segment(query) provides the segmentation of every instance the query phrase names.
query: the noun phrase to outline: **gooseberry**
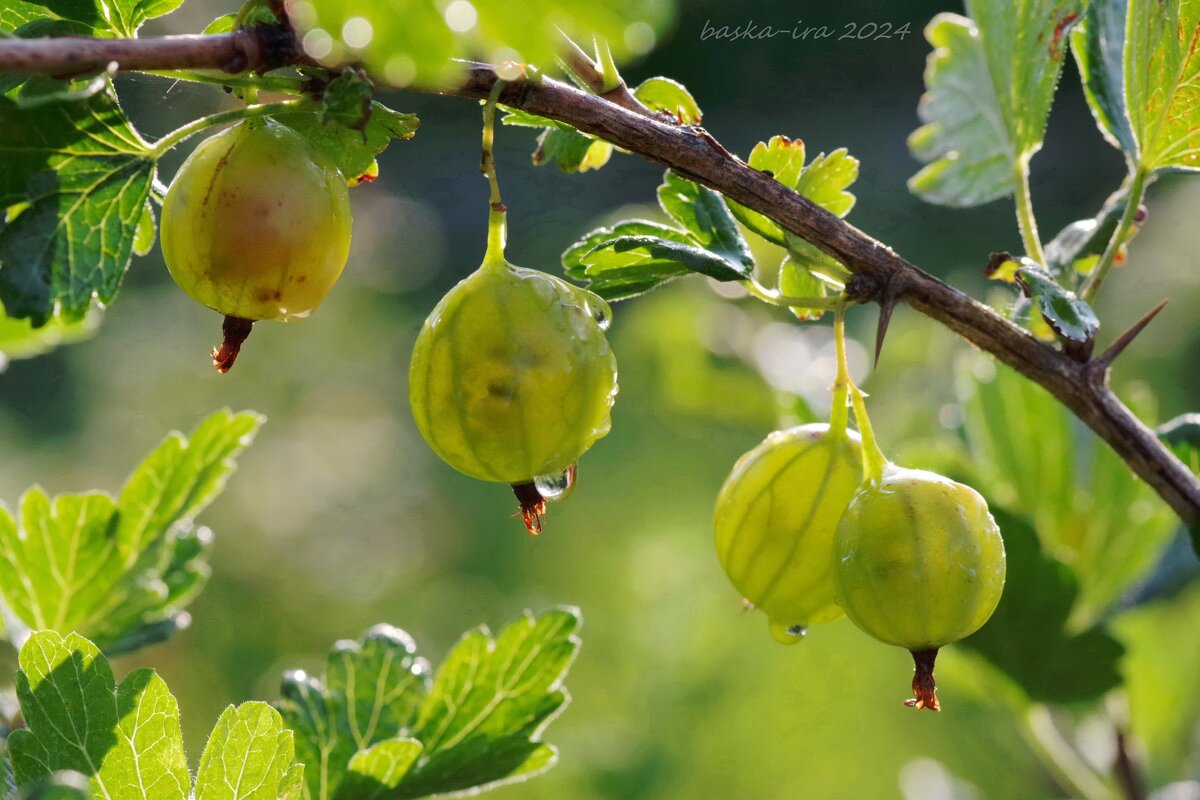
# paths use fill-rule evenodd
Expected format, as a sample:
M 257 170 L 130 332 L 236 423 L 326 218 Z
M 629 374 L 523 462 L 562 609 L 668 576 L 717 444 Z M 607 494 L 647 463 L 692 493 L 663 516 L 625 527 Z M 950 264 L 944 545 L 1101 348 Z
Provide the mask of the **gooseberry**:
M 835 431 L 823 422 L 775 432 L 738 460 L 718 495 L 714 517 L 716 548 L 722 568 L 746 601 L 767 614 L 772 632 L 784 644 L 798 641 L 809 625 L 832 621 L 844 616 L 835 599 L 832 552 L 834 536 L 840 517 L 863 480 L 860 436 L 842 427 Z
M 607 304 L 594 294 L 545 273 L 510 265 L 494 247 L 480 268 L 449 291 L 431 312 L 416 339 L 410 369 L 410 401 L 417 426 L 432 449 L 449 465 L 474 478 L 513 485 L 528 529 L 539 532 L 545 500 L 538 487 L 563 495 L 572 482 L 576 461 L 610 429 L 610 412 L 617 389 L 616 361 L 604 334 L 610 315 Z
M 290 320 L 305 317 L 317 307 L 341 274 L 347 260 L 352 232 L 346 178 L 296 131 L 264 118 L 240 123 L 203 141 L 182 165 L 168 191 L 163 206 L 161 231 L 164 260 L 173 278 L 189 296 L 225 315 L 223 345 L 212 353 L 218 372 L 228 372 L 255 320 Z
M 908 705 L 940 711 L 932 669 L 939 648 L 969 635 L 982 626 L 995 610 L 1004 588 L 1006 564 L 1002 537 L 983 497 L 972 488 L 935 473 L 884 464 L 878 475 L 870 476 L 854 496 L 837 527 L 835 542 L 835 580 L 838 602 L 852 621 L 868 634 L 885 643 L 903 647 L 912 652 L 916 666 L 913 682 L 914 697 Z

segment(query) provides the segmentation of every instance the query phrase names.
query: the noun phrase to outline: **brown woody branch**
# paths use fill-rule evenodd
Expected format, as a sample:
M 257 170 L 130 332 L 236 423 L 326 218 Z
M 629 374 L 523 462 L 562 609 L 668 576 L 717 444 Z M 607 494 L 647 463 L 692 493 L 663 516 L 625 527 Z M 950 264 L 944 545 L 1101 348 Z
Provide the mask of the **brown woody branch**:
M 291 30 L 281 25 L 259 25 L 229 33 L 205 35 L 190 35 L 135 39 L 109 39 L 78 37 L 30 39 L 0 39 L 0 73 L 41 74 L 62 77 L 70 77 L 104 71 L 113 63 L 119 71 L 214 69 L 234 74 L 250 70 L 262 72 L 296 63 L 302 59 L 302 51 Z
M 1048 390 L 1115 450 L 1114 451 L 1174 509 L 1189 528 L 1200 526 L 1200 482 L 1108 388 L 1109 365 L 1103 361 L 1081 361 L 1046 344 L 981 303 L 907 262 L 892 250 L 772 178 L 732 156 L 703 129 L 671 124 L 551 79 L 510 82 L 500 93 L 501 103 L 566 123 L 668 168 L 762 214 L 840 260 L 856 275 L 851 287 L 858 299 L 886 303 L 899 301 L 932 318 Z M 279 54 L 263 48 L 250 31 L 230 34 L 137 40 L 0 40 L 0 72 L 31 72 L 58 75 L 105 68 L 112 61 L 125 70 L 211 68 L 228 70 L 261 69 L 296 61 L 295 46 L 280 48 L 290 60 L 274 63 Z M 481 99 L 488 96 L 498 77 L 490 66 L 471 64 L 461 85 L 445 94 Z

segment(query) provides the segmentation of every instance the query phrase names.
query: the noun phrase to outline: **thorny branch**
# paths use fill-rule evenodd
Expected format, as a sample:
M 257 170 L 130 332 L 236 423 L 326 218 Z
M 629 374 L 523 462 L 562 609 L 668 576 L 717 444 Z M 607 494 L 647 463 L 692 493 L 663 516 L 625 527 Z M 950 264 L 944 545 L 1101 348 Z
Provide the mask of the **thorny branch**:
M 851 287 L 858 301 L 877 301 L 885 308 L 900 302 L 935 320 L 1045 388 L 1110 445 L 1117 454 L 1170 505 L 1189 528 L 1200 526 L 1200 480 L 1118 399 L 1108 386 L 1109 364 L 1106 360 L 1081 360 L 1048 345 L 979 302 L 914 266 L 878 241 L 733 156 L 702 128 L 678 125 L 637 108 L 622 95 L 611 99 L 584 92 L 550 78 L 512 81 L 501 90 L 500 103 L 563 122 L 666 167 L 768 217 L 842 262 L 856 275 Z M 253 28 L 229 34 L 132 40 L 73 38 L 30 40 L 0 40 L 0 72 L 75 75 L 104 69 L 114 62 L 118 70 L 216 69 L 234 72 L 256 69 L 260 72 L 299 61 L 296 42 L 263 36 L 264 30 Z M 469 64 L 462 84 L 441 93 L 482 100 L 489 95 L 498 77 L 489 65 Z

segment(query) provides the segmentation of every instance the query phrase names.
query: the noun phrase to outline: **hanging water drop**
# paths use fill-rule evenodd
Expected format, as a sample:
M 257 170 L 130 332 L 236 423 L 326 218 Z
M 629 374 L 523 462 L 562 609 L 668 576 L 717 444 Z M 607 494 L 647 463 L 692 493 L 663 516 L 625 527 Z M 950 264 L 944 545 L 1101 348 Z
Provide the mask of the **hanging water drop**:
M 779 642 L 783 644 L 795 644 L 802 640 L 807 634 L 807 626 L 796 624 L 784 624 L 772 621 L 769 626 L 772 636 Z
M 534 483 L 539 493 L 545 500 L 553 502 L 563 500 L 573 492 L 576 480 L 577 470 L 577 465 L 572 465 L 561 473 L 536 477 Z

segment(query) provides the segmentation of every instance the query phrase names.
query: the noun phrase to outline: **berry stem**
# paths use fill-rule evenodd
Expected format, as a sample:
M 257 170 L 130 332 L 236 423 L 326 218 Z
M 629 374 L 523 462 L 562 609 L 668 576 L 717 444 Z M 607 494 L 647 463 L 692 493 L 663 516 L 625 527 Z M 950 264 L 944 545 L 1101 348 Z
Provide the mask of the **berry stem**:
M 213 348 L 211 353 L 214 365 L 220 374 L 225 374 L 232 368 L 240 351 L 241 346 L 251 333 L 253 324 L 252 320 L 226 315 L 222 323 L 223 341 L 219 348 Z
M 864 479 L 869 482 L 878 482 L 882 480 L 884 469 L 888 462 L 878 445 L 865 405 L 864 395 L 854 382 L 850 380 L 849 387 L 856 420 L 862 440 Z
M 207 129 L 218 125 L 277 114 L 290 112 L 303 111 L 315 106 L 315 102 L 307 99 L 294 100 L 246 106 L 212 114 L 193 121 L 165 135 L 154 144 L 150 154 L 153 159 L 161 158 L 168 151 L 188 138 Z
M 941 710 L 936 694 L 936 684 L 934 676 L 934 665 L 938 652 L 937 648 L 912 652 L 915 668 L 912 687 L 915 697 L 905 701 L 905 705 L 919 709 L 926 709 L 937 712 Z
M 848 397 L 850 382 L 846 353 L 845 338 L 845 301 L 838 303 L 835 309 L 834 326 L 837 367 L 836 377 L 831 389 L 833 397 L 829 424 L 831 436 L 842 436 L 846 430 L 849 416 Z
M 498 98 L 505 84 L 504 81 L 497 80 L 484 104 L 483 111 L 483 122 L 481 172 L 487 177 L 490 187 L 488 235 L 488 243 L 483 265 L 502 270 L 507 266 L 504 254 L 507 230 L 506 217 L 506 207 L 502 201 L 498 182 L 494 150 L 494 126 L 495 110 Z

